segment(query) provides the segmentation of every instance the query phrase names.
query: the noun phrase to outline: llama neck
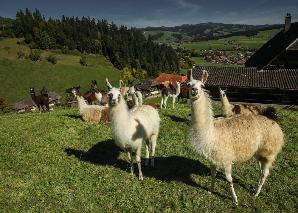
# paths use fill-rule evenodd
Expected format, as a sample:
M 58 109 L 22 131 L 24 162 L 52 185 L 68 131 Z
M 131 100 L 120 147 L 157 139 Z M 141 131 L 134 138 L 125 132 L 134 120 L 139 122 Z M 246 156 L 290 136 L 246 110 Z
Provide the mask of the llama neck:
M 226 95 L 223 97 L 221 95 L 221 100 L 223 107 L 223 114 L 226 116 L 228 116 L 232 114 L 232 107 Z
M 213 121 L 213 113 L 210 100 L 206 93 L 204 92 L 203 91 L 201 97 L 197 100 L 193 101 L 191 105 L 192 115 L 192 121 L 193 129 L 200 134 L 205 134 L 205 132 L 213 131 L 214 124 Z
M 36 97 L 35 93 L 31 93 L 31 96 L 32 100 L 36 101 Z
M 81 114 L 82 114 L 84 110 L 87 105 L 87 104 L 82 96 L 77 96 L 78 104 L 79 109 Z
M 180 93 L 180 89 L 181 91 L 180 85 L 177 85 L 176 90 L 175 96 L 178 96 Z
M 100 103 L 102 99 L 102 95 L 99 91 L 94 93 L 96 98 Z
M 126 130 L 130 125 L 130 118 L 128 108 L 122 96 L 119 102 L 116 106 L 114 106 L 111 108 L 110 109 L 112 121 L 111 120 L 113 128 L 114 129 L 121 130 L 119 129 Z

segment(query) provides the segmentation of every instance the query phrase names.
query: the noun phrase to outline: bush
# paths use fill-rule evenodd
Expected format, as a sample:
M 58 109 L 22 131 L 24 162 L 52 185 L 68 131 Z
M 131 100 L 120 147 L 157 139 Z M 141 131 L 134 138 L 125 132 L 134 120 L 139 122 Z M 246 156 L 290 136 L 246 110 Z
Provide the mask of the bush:
M 84 56 L 82 56 L 80 60 L 80 64 L 83 66 L 87 66 L 87 58 Z
M 53 64 L 57 64 L 57 57 L 54 55 L 50 55 L 47 57 L 47 61 Z
M 37 61 L 41 60 L 41 51 L 35 50 L 36 51 L 31 51 L 29 55 L 29 59 L 33 61 Z
M 5 99 L 0 99 L 0 106 L 3 113 L 7 113 L 11 111 L 11 109 L 7 99 L 3 98 Z
M 25 59 L 26 57 L 25 51 L 24 53 L 21 49 L 20 51 L 17 52 L 17 58 L 20 59 Z

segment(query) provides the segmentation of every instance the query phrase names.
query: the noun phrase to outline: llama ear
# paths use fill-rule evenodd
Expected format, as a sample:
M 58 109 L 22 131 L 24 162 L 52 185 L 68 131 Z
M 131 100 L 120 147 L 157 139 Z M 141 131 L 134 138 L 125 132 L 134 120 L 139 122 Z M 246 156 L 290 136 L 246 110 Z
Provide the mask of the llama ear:
M 124 85 L 123 80 L 120 79 L 119 82 L 119 88 L 120 88 Z
M 190 70 L 190 81 L 194 80 L 193 77 L 193 70 L 195 67 L 195 63 Z
M 207 71 L 205 70 L 203 70 L 203 72 L 201 80 L 202 83 L 205 84 L 207 80 L 209 75 Z
M 108 78 L 106 78 L 106 84 L 109 90 L 112 89 L 112 86 L 108 80 Z

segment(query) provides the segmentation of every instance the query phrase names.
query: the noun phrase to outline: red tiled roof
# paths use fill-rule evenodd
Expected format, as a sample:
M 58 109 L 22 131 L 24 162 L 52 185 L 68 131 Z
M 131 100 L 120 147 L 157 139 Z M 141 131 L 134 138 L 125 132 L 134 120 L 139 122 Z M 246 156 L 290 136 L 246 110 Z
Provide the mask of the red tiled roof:
M 178 81 L 181 83 L 183 83 L 187 81 L 187 76 L 183 75 L 180 75 L 172 74 L 163 73 L 161 74 L 156 78 L 154 80 L 152 84 L 152 86 L 162 84 L 168 84 L 169 80 L 172 80 L 173 84 L 176 84 L 177 80 Z
M 267 70 L 263 70 L 259 71 L 255 68 L 235 67 L 236 68 L 226 67 L 197 67 L 193 69 L 193 77 L 196 79 L 201 79 L 202 70 L 207 70 L 209 76 L 205 86 L 240 87 L 262 88 L 279 89 L 294 90 L 298 90 L 298 69 L 285 69 Z

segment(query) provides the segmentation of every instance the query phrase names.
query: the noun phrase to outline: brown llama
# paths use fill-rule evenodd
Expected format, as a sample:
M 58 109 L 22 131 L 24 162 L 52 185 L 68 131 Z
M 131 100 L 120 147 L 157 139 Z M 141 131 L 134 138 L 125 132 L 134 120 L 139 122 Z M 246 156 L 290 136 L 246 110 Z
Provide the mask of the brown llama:
M 252 114 L 256 115 L 260 114 L 260 111 L 258 107 L 254 105 L 242 104 L 234 104 L 236 105 L 230 104 L 226 94 L 226 90 L 221 90 L 223 89 L 219 88 L 220 92 L 220 97 L 222 105 L 222 110 L 224 117 L 228 117 L 232 116 L 236 114 L 248 114 L 246 115 Z
M 179 96 L 180 92 L 180 82 L 176 81 L 176 85 L 175 87 L 170 79 L 169 84 L 169 88 L 162 86 L 161 93 L 161 102 L 160 107 L 162 110 L 163 106 L 166 110 L 167 106 L 167 101 L 169 97 L 172 97 L 172 107 L 174 110 L 175 106 L 175 102 L 177 97 Z
M 255 195 L 256 198 L 259 194 L 268 174 L 269 176 L 269 170 L 278 154 L 281 150 L 284 142 L 283 137 L 283 133 L 279 125 L 274 121 L 262 115 L 240 115 L 227 118 L 218 119 L 214 119 L 211 102 L 210 98 L 203 88 L 202 88 L 208 77 L 208 74 L 205 70 L 201 80 L 193 80 L 192 75 L 188 86 L 190 91 L 192 118 L 192 123 L 191 140 L 194 147 L 197 152 L 207 158 L 211 165 L 211 174 L 212 178 L 211 189 L 213 192 L 217 167 L 223 169 L 227 180 L 230 184 L 233 200 L 237 206 L 238 200 L 233 186 L 232 171 L 232 167 L 233 163 L 245 161 L 254 157 L 258 160 L 260 168 L 260 176 Z
M 40 112 L 43 111 L 49 111 L 50 107 L 49 109 L 49 97 L 47 92 L 45 88 L 42 89 L 41 94 L 42 95 L 36 96 L 34 88 L 32 88 L 34 87 L 30 88 L 30 94 L 33 101 L 37 106 Z M 45 106 L 45 110 L 44 108 Z

